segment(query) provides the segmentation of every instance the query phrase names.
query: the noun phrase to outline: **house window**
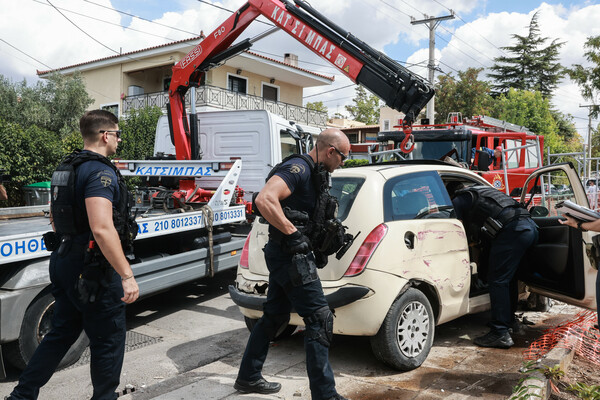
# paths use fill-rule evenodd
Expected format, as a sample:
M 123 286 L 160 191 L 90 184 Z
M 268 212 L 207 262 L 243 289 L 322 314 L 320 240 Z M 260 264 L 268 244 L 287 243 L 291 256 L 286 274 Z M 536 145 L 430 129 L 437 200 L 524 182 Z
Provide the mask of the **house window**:
M 388 119 L 384 120 L 383 121 L 383 131 L 387 131 L 390 130 L 390 120 Z
M 108 111 L 112 113 L 117 117 L 119 117 L 119 104 L 117 103 L 113 103 L 115 104 L 108 104 L 102 105 L 101 104 L 100 109 Z
M 246 78 L 229 75 L 228 76 L 228 89 L 231 91 L 238 93 L 246 94 L 247 92 L 247 80 Z
M 262 87 L 262 97 L 266 100 L 274 101 L 275 102 L 279 101 L 279 87 L 265 84 L 263 82 Z
M 358 134 L 356 133 L 348 133 L 346 134 L 349 139 L 350 143 L 358 143 Z

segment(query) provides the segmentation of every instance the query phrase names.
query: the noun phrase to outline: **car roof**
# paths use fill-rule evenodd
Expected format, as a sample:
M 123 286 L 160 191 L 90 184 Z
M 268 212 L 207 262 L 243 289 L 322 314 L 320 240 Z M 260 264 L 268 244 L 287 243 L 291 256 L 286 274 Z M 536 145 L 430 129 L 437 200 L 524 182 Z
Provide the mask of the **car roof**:
M 386 176 L 418 172 L 435 170 L 440 172 L 453 173 L 463 175 L 482 180 L 480 176 L 473 172 L 465 168 L 456 166 L 442 161 L 432 160 L 406 160 L 400 161 L 388 162 L 355 166 L 336 170 L 335 175 L 344 175 L 344 176 L 360 174 L 380 174 Z

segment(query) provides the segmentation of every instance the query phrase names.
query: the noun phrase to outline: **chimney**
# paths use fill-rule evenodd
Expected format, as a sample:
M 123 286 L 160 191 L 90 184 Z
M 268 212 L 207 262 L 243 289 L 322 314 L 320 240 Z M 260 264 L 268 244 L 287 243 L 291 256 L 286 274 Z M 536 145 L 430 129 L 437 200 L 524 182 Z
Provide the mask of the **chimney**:
M 292 65 L 296 67 L 298 66 L 298 56 L 294 54 L 290 53 L 285 53 L 284 56 L 284 62 L 288 64 Z

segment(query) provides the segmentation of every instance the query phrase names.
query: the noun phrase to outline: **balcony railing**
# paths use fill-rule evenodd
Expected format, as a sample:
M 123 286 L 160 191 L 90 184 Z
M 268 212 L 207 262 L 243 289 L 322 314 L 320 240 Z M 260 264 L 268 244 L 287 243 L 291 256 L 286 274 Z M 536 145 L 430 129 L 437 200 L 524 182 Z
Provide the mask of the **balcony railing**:
M 210 106 L 227 110 L 265 110 L 278 115 L 288 120 L 294 121 L 298 123 L 324 128 L 326 127 L 327 119 L 327 113 L 322 112 L 286 103 L 267 100 L 261 97 L 234 92 L 222 88 L 205 85 L 196 88 L 196 107 Z M 148 106 L 157 106 L 164 109 L 168 101 L 168 92 L 155 92 L 146 94 L 133 96 L 128 96 L 123 99 L 123 113 L 127 114 L 130 110 L 142 108 Z M 190 92 L 188 91 L 185 97 L 186 104 L 190 104 Z

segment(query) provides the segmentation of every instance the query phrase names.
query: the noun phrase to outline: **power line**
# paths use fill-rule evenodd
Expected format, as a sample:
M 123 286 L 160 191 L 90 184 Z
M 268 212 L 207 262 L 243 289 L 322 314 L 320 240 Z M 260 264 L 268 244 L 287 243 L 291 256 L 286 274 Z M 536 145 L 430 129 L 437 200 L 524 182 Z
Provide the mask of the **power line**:
M 336 72 L 339 70 L 331 65 L 322 64 L 306 61 L 298 60 L 298 62 L 306 64 L 309 64 L 323 67 L 332 69 L 336 71 Z M 252 49 L 252 51 L 257 53 L 266 54 L 275 57 L 281 57 L 280 55 L 260 50 L 254 49 Z
M 21 53 L 39 63 L 47 68 L 52 69 L 51 67 L 44 63 L 31 56 L 18 48 L 14 46 L 5 40 L 0 38 L 0 41 L 4 42 L 4 43 Z
M 306 96 L 303 96 L 304 99 L 320 95 L 327 93 L 333 92 L 335 91 L 344 89 L 352 86 L 356 86 L 357 85 L 353 83 L 342 87 L 333 89 L 318 93 Z
M 102 43 L 89 34 L 72 21 L 50 2 L 50 0 L 46 0 L 53 8 L 79 30 L 85 34 L 87 36 L 102 46 L 111 51 L 117 54 L 121 54 L 120 53 Z
M 198 35 L 197 33 L 188 31 L 175 27 L 174 27 L 157 22 L 129 13 L 96 3 L 89 0 L 83 0 L 91 4 L 107 9 L 118 12 L 119 13 L 125 15 L 145 21 L 151 23 L 182 32 L 196 36 Z
M 502 49 L 493 43 L 477 31 L 463 19 L 460 15 L 455 12 L 455 16 L 467 26 L 481 37 L 491 45 L 497 49 L 505 55 L 506 55 Z M 454 11 L 437 0 L 432 0 L 450 11 Z
M 232 13 L 234 13 L 234 11 L 233 11 L 221 6 L 218 6 L 207 1 L 203 0 L 197 0 L 198 2 L 206 4 L 216 8 L 219 9 Z M 274 27 L 277 25 L 271 24 L 271 23 L 256 19 L 255 21 L 265 24 L 272 27 Z
M 335 101 L 343 100 L 351 98 L 354 98 L 354 96 L 348 96 L 344 97 L 335 99 L 325 100 L 322 101 L 323 103 Z
M 123 26 L 119 24 L 104 20 L 94 17 L 88 15 L 64 8 L 58 7 L 58 9 L 77 15 L 94 20 L 105 23 L 110 25 L 117 26 L 123 29 L 131 30 L 137 32 L 172 41 L 176 41 L 178 40 L 159 35 L 144 31 L 129 27 Z M 39 3 L 43 5 L 47 6 L 49 5 L 39 0 L 32 0 L 35 2 Z

